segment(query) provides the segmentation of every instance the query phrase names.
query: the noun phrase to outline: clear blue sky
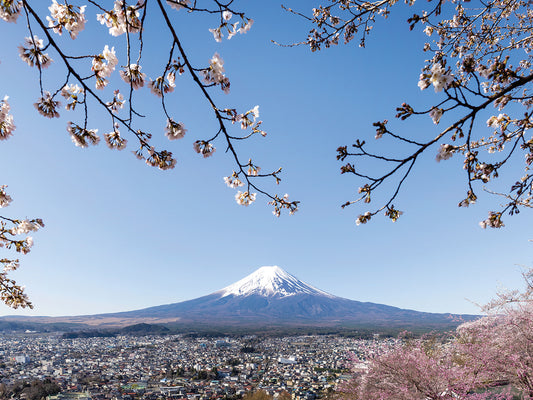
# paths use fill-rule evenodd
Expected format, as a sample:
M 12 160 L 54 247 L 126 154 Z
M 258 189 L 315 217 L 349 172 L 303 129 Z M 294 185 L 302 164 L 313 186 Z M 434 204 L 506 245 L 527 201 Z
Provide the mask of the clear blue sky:
M 280 191 L 302 202 L 300 211 L 294 216 L 273 217 L 264 197 L 246 209 L 236 204 L 233 191 L 222 180 L 234 168 L 220 141 L 213 158 L 203 159 L 192 150 L 192 142 L 212 136 L 217 125 L 204 98 L 185 76 L 177 79 L 177 87 L 171 98 L 171 111 L 189 130 L 184 140 L 167 143 L 163 135 L 164 119 L 158 110 L 159 101 L 145 89 L 139 105 L 148 116 L 143 124 L 155 134 L 155 143 L 164 144 L 178 157 L 177 169 L 159 172 L 132 157 L 133 145 L 123 152 L 111 151 L 103 144 L 85 150 L 73 146 L 65 129 L 70 114 L 62 109 L 60 119 L 48 120 L 38 115 L 32 105 L 39 96 L 37 74 L 19 59 L 17 47 L 26 35 L 23 17 L 15 24 L 0 23 L 0 48 L 0 96 L 9 95 L 17 130 L 11 139 L 1 143 L 2 184 L 7 184 L 14 203 L 3 211 L 9 217 L 43 217 L 47 227 L 34 235 L 35 245 L 13 277 L 25 286 L 36 309 L 22 312 L 0 305 L 0 315 L 76 315 L 130 310 L 200 297 L 230 284 L 264 265 L 277 265 L 306 282 L 338 296 L 430 312 L 477 313 L 478 309 L 470 301 L 486 303 L 500 287 L 521 288 L 520 265 L 532 265 L 531 213 L 525 211 L 517 217 L 506 217 L 503 230 L 482 230 L 477 224 L 499 200 L 483 196 L 475 207 L 460 209 L 456 206 L 466 192 L 460 157 L 438 164 L 434 160 L 437 149 L 426 155 L 409 179 L 395 205 L 406 212 L 396 224 L 378 217 L 369 225 L 356 227 L 355 218 L 365 210 L 356 206 L 341 210 L 340 205 L 354 196 L 361 182 L 340 174 L 335 149 L 360 137 L 371 142 L 375 133 L 372 123 L 387 118 L 393 121 L 396 107 L 404 101 L 425 106 L 437 98 L 431 89 L 421 93 L 416 83 L 425 57 L 421 49 L 427 38 L 422 32 L 409 32 L 402 9 L 383 24 L 379 21 L 364 50 L 354 44 L 312 54 L 306 47 L 284 48 L 270 43 L 271 39 L 286 43 L 302 40 L 309 28 L 304 21 L 281 10 L 280 3 L 252 1 L 236 5 L 256 21 L 249 33 L 218 44 L 207 29 L 217 26 L 216 17 L 195 17 L 181 11 L 175 15 L 183 43 L 196 66 L 206 65 L 215 51 L 221 53 L 231 85 L 230 95 L 216 94 L 218 104 L 247 110 L 258 104 L 268 136 L 242 143 L 239 149 L 244 159 L 250 156 L 266 170 L 284 167 Z M 119 49 L 126 37 L 112 38 L 94 18 L 94 10 L 89 8 L 86 29 L 73 44 L 98 54 L 106 43 Z M 166 41 L 148 45 L 167 35 L 156 21 L 151 21 L 146 32 L 145 72 L 154 77 L 160 70 L 154 62 L 161 53 L 166 61 Z M 433 135 L 436 129 L 429 117 L 423 117 L 404 126 Z M 89 125 L 104 133 L 110 130 L 109 120 L 94 108 Z M 44 75 L 45 84 L 62 78 L 56 62 Z M 307 1 L 286 4 L 307 12 L 312 6 Z M 118 64 L 126 63 L 121 51 Z M 3 250 L 2 257 L 13 255 Z

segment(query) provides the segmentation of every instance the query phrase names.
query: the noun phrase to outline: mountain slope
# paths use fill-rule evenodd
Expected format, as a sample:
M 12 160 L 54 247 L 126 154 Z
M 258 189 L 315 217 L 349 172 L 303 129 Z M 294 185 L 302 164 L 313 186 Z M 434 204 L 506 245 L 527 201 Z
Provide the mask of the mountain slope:
M 438 314 L 413 311 L 385 305 L 351 300 L 332 295 L 305 283 L 276 266 L 260 268 L 251 274 L 235 283 L 208 295 L 191 300 L 126 312 L 70 317 L 39 317 L 23 318 L 9 317 L 10 320 L 28 320 L 44 323 L 58 322 L 81 323 L 97 327 L 110 326 L 122 326 L 143 323 L 177 323 L 183 326 L 198 324 L 213 326 L 314 326 L 318 327 L 331 326 L 383 326 L 407 329 L 422 326 L 438 329 L 458 325 L 457 315 L 454 322 L 449 314 Z M 464 319 L 471 319 L 476 316 L 460 316 Z
M 243 279 L 209 295 L 183 302 L 159 306 L 111 315 L 118 317 L 144 318 L 142 317 L 165 318 L 178 317 L 181 323 L 237 324 L 271 324 L 296 325 L 300 324 L 311 325 L 365 325 L 372 324 L 397 326 L 401 325 L 410 326 L 418 324 L 433 325 L 448 325 L 452 324 L 449 314 L 438 314 L 413 311 L 385 305 L 351 300 L 331 295 L 303 282 L 276 266 L 262 267 Z

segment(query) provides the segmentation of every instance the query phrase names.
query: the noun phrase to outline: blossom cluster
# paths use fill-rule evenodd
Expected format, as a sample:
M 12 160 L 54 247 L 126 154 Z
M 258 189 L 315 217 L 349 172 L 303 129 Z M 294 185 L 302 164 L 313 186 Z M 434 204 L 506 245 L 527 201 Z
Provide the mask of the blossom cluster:
M 258 176 L 261 169 L 259 166 L 252 164 L 251 158 L 248 163 L 247 175 L 250 176 Z
M 78 147 L 85 148 L 90 144 L 95 145 L 99 143 L 100 139 L 97 135 L 97 129 L 89 130 L 74 123 L 69 121 L 67 125 L 67 131 L 70 135 L 73 143 Z
M 455 150 L 455 147 L 451 145 L 447 144 L 441 144 L 439 148 L 439 152 L 437 153 L 436 160 L 438 162 L 445 160 L 447 160 L 452 157 Z
M 135 64 L 131 64 L 120 71 L 120 75 L 124 82 L 128 84 L 134 89 L 139 89 L 144 86 L 146 78 L 146 74 L 141 72 L 142 66 Z
M 74 110 L 76 106 L 80 101 L 79 95 L 84 94 L 84 90 L 77 84 L 66 84 L 62 89 L 60 93 L 62 97 L 64 97 L 68 102 L 65 108 L 68 110 Z
M 372 216 L 371 212 L 368 211 L 363 214 L 358 216 L 355 222 L 357 224 L 355 225 L 365 224 L 370 220 Z
M 244 183 L 239 179 L 238 175 L 234 170 L 231 176 L 224 177 L 224 181 L 228 187 L 233 188 L 244 186 Z
M 0 140 L 5 140 L 10 137 L 15 129 L 14 121 L 13 116 L 9 114 L 10 110 L 10 106 L 8 102 L 8 96 L 5 96 L 1 102 L 0 100 Z
M 114 114 L 118 113 L 118 109 L 123 109 L 126 101 L 123 96 L 118 89 L 114 91 L 113 101 L 107 102 L 106 101 L 106 105 L 110 111 L 111 110 Z
M 487 121 L 487 126 L 490 127 L 497 129 L 501 129 L 504 130 L 506 125 L 509 123 L 510 119 L 508 115 L 503 113 L 501 113 L 497 116 L 491 116 Z
M 19 45 L 19 54 L 22 60 L 26 62 L 30 67 L 36 66 L 39 68 L 47 68 L 51 64 L 52 60 L 47 53 L 43 53 L 44 45 L 43 40 L 34 35 L 33 38 L 29 37 L 25 38 L 25 45 Z
M 15 22 L 20 14 L 20 11 L 22 7 L 22 1 L 18 0 L 4 0 L 0 2 L 0 19 L 1 19 L 7 22 Z
M 109 133 L 104 134 L 104 139 L 106 143 L 107 146 L 111 149 L 123 150 L 126 146 L 127 144 L 127 140 L 120 135 L 119 129 L 119 125 L 116 121 L 113 126 L 113 131 Z
M 33 306 L 29 300 L 28 297 L 24 291 L 25 287 L 17 285 L 15 281 L 7 277 L 8 272 L 16 270 L 19 265 L 18 260 L 0 259 L 0 263 L 4 265 L 3 269 L 0 273 L 0 283 L 3 289 L 0 293 L 0 301 L 4 302 L 6 305 L 15 309 L 20 307 L 25 308 L 33 308 Z
M 256 200 L 256 193 L 250 193 L 247 191 L 244 192 L 238 191 L 235 196 L 235 199 L 238 205 L 248 206 Z
M 191 2 L 190 0 L 167 0 L 167 4 L 171 6 L 170 7 L 174 9 L 179 10 L 183 8 L 188 8 Z
M 34 102 L 34 106 L 41 115 L 50 118 L 58 118 L 59 116 L 57 109 L 60 105 L 59 101 L 54 100 L 54 96 L 49 92 L 44 92 L 43 94 L 35 104 Z
M 141 25 L 139 9 L 144 6 L 144 1 L 140 0 L 136 6 L 125 5 L 124 0 L 115 0 L 113 9 L 107 11 L 103 14 L 97 14 L 97 20 L 102 24 L 109 28 L 109 33 L 113 36 L 119 36 L 127 32 L 132 33 L 140 32 Z
M 282 209 L 286 209 L 289 210 L 289 215 L 293 215 L 298 209 L 298 203 L 300 202 L 294 201 L 289 201 L 289 196 L 290 195 L 286 194 L 282 197 L 277 196 L 279 195 L 275 195 L 272 201 L 269 202 L 269 204 L 274 206 L 274 210 L 272 212 L 275 217 L 280 217 Z
M 501 220 L 502 214 L 501 212 L 495 212 L 491 211 L 488 215 L 488 218 L 480 222 L 479 221 L 479 226 L 484 229 L 488 227 L 495 228 L 500 228 L 504 226 L 505 226 Z
M 453 75 L 447 72 L 446 71 L 441 63 L 434 63 L 428 73 L 422 73 L 419 78 L 418 87 L 422 90 L 426 89 L 432 84 L 436 93 L 448 88 L 453 81 L 454 80 Z
M 239 26 L 241 22 L 239 21 L 235 22 L 232 24 L 229 22 L 233 16 L 232 12 L 228 10 L 225 10 L 221 12 L 222 22 L 220 26 L 216 28 L 210 28 L 209 31 L 213 34 L 214 40 L 221 43 L 223 36 L 223 30 L 226 29 L 228 34 L 227 38 L 230 39 L 238 33 L 243 34 L 248 32 L 251 28 L 254 22 L 254 20 L 250 18 L 243 19 L 244 26 L 240 27 Z
M 194 142 L 193 147 L 195 151 L 199 154 L 200 154 L 205 158 L 212 156 L 215 153 L 216 149 L 211 143 L 203 140 L 199 140 Z
M 105 45 L 103 52 L 92 59 L 92 68 L 91 68 L 95 75 L 96 81 L 96 89 L 102 89 L 107 86 L 108 82 L 107 77 L 110 77 L 119 61 L 116 56 L 114 46 L 110 50 L 108 45 Z
M 229 79 L 225 76 L 224 71 L 224 62 L 220 55 L 216 51 L 210 61 L 210 66 L 207 68 L 201 71 L 203 76 L 205 84 L 220 84 L 222 89 L 226 94 L 229 93 L 230 88 L 230 84 Z
M 158 77 L 154 80 L 150 80 L 148 85 L 152 93 L 159 97 L 163 97 L 163 93 L 170 93 L 174 91 L 175 85 L 175 72 L 170 72 L 166 74 L 166 79 L 162 76 Z
M 42 219 L 38 219 L 30 221 L 30 220 L 25 219 L 25 220 L 18 221 L 16 226 L 13 227 L 9 232 L 13 235 L 27 234 L 26 233 L 37 231 L 40 227 L 44 227 L 44 223 L 43 223 Z
M 443 109 L 436 107 L 434 107 L 430 110 L 429 115 L 432 119 L 434 124 L 438 124 L 443 114 Z
M 242 130 L 246 129 L 254 124 L 259 117 L 259 106 L 257 105 L 252 109 L 243 114 L 239 114 L 235 116 L 233 122 L 240 122 L 241 128 Z
M 173 140 L 180 139 L 184 137 L 187 130 L 182 122 L 175 122 L 172 118 L 168 118 L 170 119 L 167 119 L 167 123 L 165 131 L 165 135 L 169 140 Z M 199 152 L 196 148 L 194 149 L 198 152 Z
M 14 248 L 16 252 L 27 254 L 32 248 L 34 241 L 30 235 L 20 239 L 16 236 L 29 234 L 36 231 L 45 226 L 42 219 L 13 219 L 0 216 L 0 248 L 4 248 L 9 249 Z M 0 261 L 0 301 L 13 308 L 24 307 L 33 307 L 24 291 L 24 287 L 17 285 L 16 282 L 8 277 L 8 273 L 15 270 L 19 267 L 19 259 L 12 259 L 2 258 Z M 5 208 L 11 203 L 12 199 L 10 195 L 6 192 L 6 184 L 0 187 L 0 208 Z
M 4 208 L 8 206 L 12 201 L 12 199 L 10 195 L 8 194 L 7 193 L 5 189 L 8 186 L 4 185 L 1 185 L 0 188 L 0 208 Z
M 177 160 L 172 157 L 172 153 L 168 151 L 164 150 L 157 153 L 152 146 L 149 150 L 149 157 L 146 159 L 146 163 L 151 166 L 156 167 L 162 170 L 172 169 L 175 167 Z
M 58 4 L 56 0 L 53 0 L 52 4 L 49 8 L 51 15 L 47 17 L 49 27 L 53 29 L 54 32 L 61 35 L 64 29 L 69 32 L 72 39 L 75 39 L 80 31 L 84 29 L 86 21 L 85 16 L 85 10 L 86 6 L 79 7 L 68 4 Z

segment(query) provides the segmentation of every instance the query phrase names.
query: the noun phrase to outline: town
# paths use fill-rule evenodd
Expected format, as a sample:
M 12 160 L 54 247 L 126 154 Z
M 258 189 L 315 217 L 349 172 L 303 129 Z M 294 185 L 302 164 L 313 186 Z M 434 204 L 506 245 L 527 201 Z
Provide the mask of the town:
M 254 335 L 237 338 L 208 338 L 189 335 L 96 337 L 67 339 L 57 335 L 28 334 L 0 337 L 0 395 L 18 385 L 20 391 L 42 381 L 55 388 L 47 399 L 115 399 L 119 400 L 150 399 L 180 399 L 195 400 L 218 399 L 236 399 L 252 392 L 262 390 L 270 396 L 298 400 L 312 400 L 325 396 L 349 378 L 354 367 L 364 368 L 365 355 L 378 344 L 382 345 L 388 340 L 363 340 L 330 335 L 305 336 L 274 338 L 260 338 Z M 11 398 L 29 398 L 27 394 L 10 393 Z

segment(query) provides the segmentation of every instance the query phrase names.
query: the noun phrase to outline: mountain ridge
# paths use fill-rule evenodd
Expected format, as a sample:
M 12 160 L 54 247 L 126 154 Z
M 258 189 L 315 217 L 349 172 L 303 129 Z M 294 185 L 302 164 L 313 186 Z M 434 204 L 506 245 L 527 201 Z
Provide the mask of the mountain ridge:
M 123 326 L 141 323 L 190 325 L 205 324 L 212 326 L 239 326 L 250 325 L 267 327 L 276 325 L 291 326 L 353 326 L 368 325 L 410 328 L 421 325 L 438 329 L 455 325 L 449 314 L 429 313 L 403 309 L 387 305 L 353 300 L 335 296 L 305 283 L 277 266 L 264 266 L 238 281 L 210 294 L 189 300 L 130 311 L 82 316 L 64 317 L 9 317 L 10 321 L 15 320 L 40 321 L 48 323 L 55 322 L 63 322 L 85 324 L 95 327 L 112 326 Z M 477 316 L 463 316 L 463 319 L 470 320 Z

